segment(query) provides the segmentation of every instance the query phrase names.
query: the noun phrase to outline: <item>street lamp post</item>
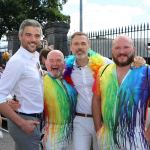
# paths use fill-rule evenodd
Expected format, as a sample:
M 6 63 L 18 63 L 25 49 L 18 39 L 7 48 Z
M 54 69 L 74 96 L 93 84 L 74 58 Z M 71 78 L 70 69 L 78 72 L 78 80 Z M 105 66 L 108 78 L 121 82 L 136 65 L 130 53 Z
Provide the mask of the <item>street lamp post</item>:
M 83 29 L 83 8 L 82 5 L 83 7 L 82 3 L 83 5 L 82 0 L 80 0 L 80 30 L 82 33 Z

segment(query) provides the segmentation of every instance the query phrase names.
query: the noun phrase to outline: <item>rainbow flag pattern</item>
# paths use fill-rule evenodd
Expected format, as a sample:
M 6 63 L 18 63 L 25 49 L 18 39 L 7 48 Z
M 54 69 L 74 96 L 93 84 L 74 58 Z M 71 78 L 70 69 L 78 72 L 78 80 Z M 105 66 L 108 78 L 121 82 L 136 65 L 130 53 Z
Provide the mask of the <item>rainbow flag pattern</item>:
M 47 136 L 46 140 L 44 144 L 45 149 L 48 149 L 45 147 L 53 147 L 53 149 L 57 149 L 59 144 L 59 143 L 64 144 L 69 143 L 71 139 L 72 129 L 72 124 L 75 113 L 76 102 L 77 98 L 77 93 L 75 89 L 64 80 L 62 78 L 61 80 L 54 78 L 48 72 L 48 74 L 44 76 L 44 110 L 46 123 L 45 132 L 45 136 Z
M 93 78 L 96 79 L 97 74 L 100 67 L 102 67 L 105 63 L 105 58 L 91 49 L 89 49 L 88 52 L 88 59 L 89 57 L 88 67 L 91 68 L 91 69 L 93 73 Z M 74 85 L 74 84 L 71 78 L 71 74 L 73 69 L 74 62 L 76 61 L 76 57 L 74 55 L 70 55 L 66 57 L 65 60 L 65 70 L 63 76 L 63 77 L 69 84 Z
M 115 149 L 124 150 L 148 150 L 149 148 L 148 144 L 144 136 L 145 128 L 146 113 L 148 106 L 148 99 L 150 95 L 150 80 L 150 71 L 147 65 L 142 66 L 138 68 L 131 67 L 119 86 L 116 71 L 116 64 L 110 64 L 104 71 L 105 65 L 100 70 L 98 76 L 99 80 L 98 81 L 100 86 L 98 90 L 100 91 L 101 99 L 101 105 L 102 113 L 103 125 L 100 132 L 100 140 L 98 141 L 100 146 L 100 150 L 117 150 Z

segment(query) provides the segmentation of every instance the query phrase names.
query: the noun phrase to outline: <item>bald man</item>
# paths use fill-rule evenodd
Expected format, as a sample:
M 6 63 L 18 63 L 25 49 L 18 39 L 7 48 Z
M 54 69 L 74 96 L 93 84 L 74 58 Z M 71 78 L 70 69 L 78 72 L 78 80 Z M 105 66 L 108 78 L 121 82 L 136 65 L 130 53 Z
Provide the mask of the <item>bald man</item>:
M 112 56 L 115 63 L 108 65 L 102 67 L 99 71 L 96 82 L 96 90 L 94 91 L 93 104 L 93 116 L 99 144 L 99 149 L 116 150 L 148 150 L 150 141 L 150 124 L 146 130 L 145 126 L 146 114 L 148 106 L 148 101 L 150 97 L 150 70 L 149 66 L 145 65 L 138 67 L 130 65 L 133 63 L 136 49 L 135 49 L 133 40 L 127 36 L 121 35 L 114 39 L 112 46 Z
M 75 110 L 77 95 L 76 90 L 64 80 L 63 81 L 62 76 L 64 69 L 64 56 L 62 52 L 58 50 L 52 50 L 50 53 L 49 51 L 46 62 L 46 67 L 48 72 L 44 77 L 43 79 L 44 83 L 44 107 L 46 124 L 44 129 L 45 133 L 45 135 L 43 141 L 43 145 L 45 150 L 70 150 L 71 148 L 71 141 L 73 121 Z

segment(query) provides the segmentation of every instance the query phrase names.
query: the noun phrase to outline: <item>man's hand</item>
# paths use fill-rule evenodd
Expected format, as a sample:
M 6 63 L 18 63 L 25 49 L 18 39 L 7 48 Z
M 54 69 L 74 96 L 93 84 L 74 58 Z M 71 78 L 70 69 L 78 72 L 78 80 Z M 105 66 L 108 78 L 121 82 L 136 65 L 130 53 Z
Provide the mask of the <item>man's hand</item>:
M 48 138 L 49 128 L 49 126 L 47 122 L 44 127 L 44 135 L 43 140 L 42 138 L 43 143 L 47 143 L 46 142 Z
M 26 133 L 29 134 L 29 135 L 33 133 L 35 128 L 36 128 L 37 124 L 38 126 L 40 122 L 35 120 L 26 120 L 24 118 L 21 125 L 19 125 L 22 130 Z
M 149 144 L 150 144 L 150 123 L 149 125 L 145 132 L 145 137 Z
M 24 120 L 23 118 L 22 123 L 24 123 L 20 126 L 23 131 L 28 134 L 32 134 L 35 128 L 39 123 L 38 121 L 32 120 Z M 15 111 L 19 109 L 21 106 L 18 100 L 14 99 L 16 100 L 10 100 L 8 101 L 8 105 Z
M 10 100 L 7 102 L 10 107 L 15 111 L 17 111 L 21 106 L 18 100 Z
M 139 67 L 146 64 L 146 62 L 144 58 L 140 56 L 135 56 L 134 61 L 131 65 L 135 67 Z
M 102 124 L 99 129 L 96 131 L 96 135 L 97 139 L 99 139 L 101 134 L 101 130 Z
M 102 121 L 99 125 L 98 130 L 96 130 L 96 137 L 99 138 L 101 134 L 101 130 L 103 126 L 103 125 Z
M 0 106 L 0 113 L 1 113 L 6 117 L 10 119 L 12 121 L 19 127 L 27 134 L 32 134 L 36 126 L 40 124 L 40 122 L 36 120 L 28 120 L 23 118 L 19 115 L 5 102 L 3 103 L 1 103 Z

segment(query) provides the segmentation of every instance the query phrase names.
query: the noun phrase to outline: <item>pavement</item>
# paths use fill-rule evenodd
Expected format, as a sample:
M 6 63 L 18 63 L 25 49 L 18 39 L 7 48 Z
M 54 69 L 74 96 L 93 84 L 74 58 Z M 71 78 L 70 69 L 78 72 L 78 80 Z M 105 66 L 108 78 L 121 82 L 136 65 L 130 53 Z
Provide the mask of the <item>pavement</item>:
M 8 131 L 5 130 L 0 130 L 1 131 L 2 131 L 3 137 L 2 139 L 0 136 L 0 150 L 14 150 L 14 142 L 10 135 L 9 135 Z
M 9 132 L 5 129 L 0 128 L 0 132 L 1 130 L 3 134 L 3 138 L 0 137 L 0 150 L 15 150 L 14 146 L 15 146 L 14 142 L 10 135 L 9 136 Z M 150 122 L 150 117 L 149 118 L 148 116 L 148 120 L 146 125 L 148 125 Z M 150 116 L 150 107 L 149 109 L 149 116 Z

